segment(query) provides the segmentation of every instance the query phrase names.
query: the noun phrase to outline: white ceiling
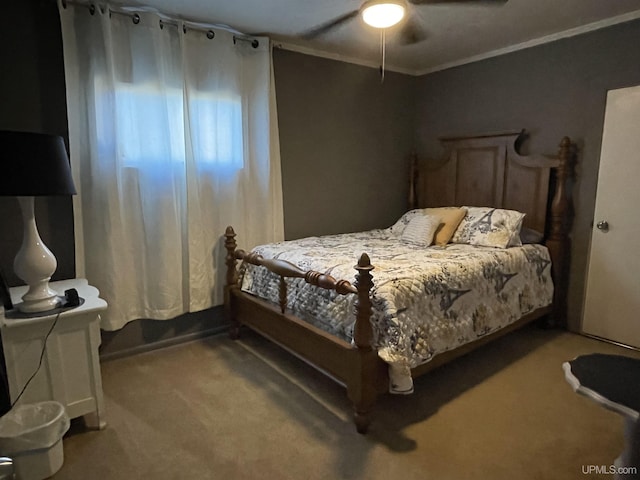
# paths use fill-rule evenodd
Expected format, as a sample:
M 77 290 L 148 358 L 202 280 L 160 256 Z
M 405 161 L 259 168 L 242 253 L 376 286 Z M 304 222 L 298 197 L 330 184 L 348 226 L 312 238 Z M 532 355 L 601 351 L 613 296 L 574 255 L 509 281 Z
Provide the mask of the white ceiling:
M 387 34 L 386 68 L 405 73 L 422 74 L 600 28 L 640 17 L 640 0 L 509 0 L 504 6 L 460 5 L 422 5 L 413 7 L 427 36 L 426 40 L 412 46 L 400 46 L 396 40 L 398 27 L 390 28 Z M 117 3 L 140 4 L 153 7 L 167 14 L 185 19 L 215 24 L 224 24 L 246 33 L 265 33 L 286 49 L 373 66 L 381 63 L 380 32 L 368 26 L 358 17 L 311 41 L 303 40 L 300 35 L 310 29 L 359 8 L 361 0 L 136 0 L 132 1 L 116 0 Z

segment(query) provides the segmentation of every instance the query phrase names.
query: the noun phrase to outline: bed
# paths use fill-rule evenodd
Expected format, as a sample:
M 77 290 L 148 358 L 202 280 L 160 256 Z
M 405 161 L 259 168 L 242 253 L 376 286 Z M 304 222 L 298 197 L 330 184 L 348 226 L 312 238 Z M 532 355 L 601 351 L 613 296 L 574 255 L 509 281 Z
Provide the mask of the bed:
M 410 171 L 408 212 L 391 228 L 338 236 L 319 237 L 260 246 L 248 253 L 238 248 L 232 226 L 225 231 L 226 265 L 225 306 L 232 338 L 237 338 L 243 325 L 275 342 L 345 386 L 354 407 L 354 420 L 358 432 L 365 433 L 370 425 L 377 396 L 390 389 L 402 394 L 412 391 L 412 379 L 536 319 L 547 325 L 562 325 L 565 319 L 568 263 L 570 252 L 569 232 L 572 208 L 569 194 L 575 153 L 570 139 L 563 137 L 557 156 L 520 155 L 517 148 L 526 136 L 523 130 L 495 134 L 440 138 L 447 154 L 440 164 L 421 162 L 413 154 Z M 542 234 L 541 244 L 532 243 L 503 249 L 455 244 L 425 248 L 397 240 L 399 229 L 406 227 L 416 209 L 444 206 L 479 206 L 525 213 L 521 228 Z M 418 304 L 415 308 L 406 299 L 415 294 Z M 444 277 L 454 279 L 455 284 L 444 284 Z

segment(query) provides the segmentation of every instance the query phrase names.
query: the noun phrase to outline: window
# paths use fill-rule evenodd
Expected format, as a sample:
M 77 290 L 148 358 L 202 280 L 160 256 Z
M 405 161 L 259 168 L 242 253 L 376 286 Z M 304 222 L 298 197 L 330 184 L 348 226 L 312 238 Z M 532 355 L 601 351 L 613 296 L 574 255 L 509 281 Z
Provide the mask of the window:
M 117 151 L 125 167 L 149 168 L 171 165 L 184 165 L 187 151 L 185 124 L 190 125 L 189 136 L 196 164 L 201 168 L 223 172 L 232 172 L 241 169 L 244 163 L 242 105 L 241 97 L 233 93 L 193 93 L 186 103 L 182 89 L 160 89 L 153 85 L 134 86 L 126 83 L 119 83 L 112 95 L 106 93 L 99 103 L 98 110 L 108 108 L 112 97 L 115 123 L 110 134 L 105 125 L 98 125 L 98 131 L 106 133 L 99 140 L 118 139 Z M 98 111 L 98 119 L 110 117 L 101 115 Z M 113 146 L 104 145 L 108 152 Z M 185 114 L 189 115 L 189 121 L 185 121 Z M 185 104 L 189 105 L 185 113 Z

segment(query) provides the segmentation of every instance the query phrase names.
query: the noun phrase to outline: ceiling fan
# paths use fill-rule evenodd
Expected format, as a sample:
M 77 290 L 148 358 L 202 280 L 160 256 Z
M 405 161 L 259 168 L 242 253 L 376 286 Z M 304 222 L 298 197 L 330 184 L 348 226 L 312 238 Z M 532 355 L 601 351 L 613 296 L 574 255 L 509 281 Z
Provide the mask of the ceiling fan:
M 426 33 L 420 24 L 419 14 L 414 10 L 417 6 L 434 4 L 457 5 L 504 5 L 509 0 L 367 0 L 357 9 L 346 13 L 325 23 L 321 24 L 302 34 L 303 38 L 310 40 L 327 33 L 335 28 L 344 24 L 361 15 L 364 22 L 375 28 L 385 29 L 404 21 L 402 28 L 399 33 L 399 42 L 404 45 L 414 44 L 420 42 L 426 38 Z

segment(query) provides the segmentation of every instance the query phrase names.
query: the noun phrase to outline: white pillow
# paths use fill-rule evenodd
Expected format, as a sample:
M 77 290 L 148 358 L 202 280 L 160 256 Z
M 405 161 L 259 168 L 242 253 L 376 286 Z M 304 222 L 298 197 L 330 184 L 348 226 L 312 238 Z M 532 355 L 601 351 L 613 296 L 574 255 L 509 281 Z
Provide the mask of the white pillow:
M 441 223 L 441 218 L 433 215 L 415 215 L 409 222 L 400 236 L 403 241 L 417 245 L 426 247 L 432 244 L 435 233 Z
M 424 215 L 423 209 L 415 209 L 409 211 L 405 213 L 390 227 L 391 233 L 397 236 L 401 236 L 404 230 L 407 226 L 410 221 L 415 217 Z
M 460 243 L 501 248 L 506 248 L 510 246 L 521 246 L 520 231 L 525 214 L 517 211 L 485 207 L 465 207 L 468 213 L 462 220 L 451 240 L 454 243 Z

